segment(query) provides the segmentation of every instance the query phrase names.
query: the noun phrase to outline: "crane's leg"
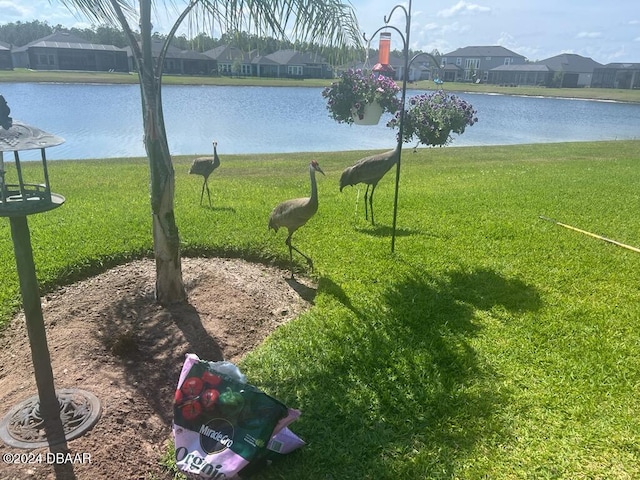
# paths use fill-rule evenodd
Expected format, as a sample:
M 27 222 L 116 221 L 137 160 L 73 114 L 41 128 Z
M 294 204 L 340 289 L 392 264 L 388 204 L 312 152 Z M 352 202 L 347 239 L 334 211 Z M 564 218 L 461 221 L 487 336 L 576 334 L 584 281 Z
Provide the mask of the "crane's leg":
M 371 214 L 371 221 L 372 225 L 375 225 L 374 218 L 373 199 L 374 192 L 377 184 L 373 184 L 372 187 L 371 193 L 369 197 L 369 203 Z
M 208 182 L 206 178 L 205 180 L 205 184 L 208 197 L 209 204 L 210 208 L 212 206 L 211 202 L 210 191 L 208 186 Z
M 290 265 L 291 279 L 294 279 L 294 269 L 292 251 L 293 248 L 291 242 L 291 235 L 293 234 L 289 234 L 286 239 L 285 242 L 289 249 L 290 257 Z
M 291 240 L 291 235 L 289 235 L 286 240 L 285 243 L 288 245 L 290 254 L 291 270 L 291 279 L 293 279 L 293 264 L 292 251 L 294 250 L 303 257 L 305 258 L 310 269 L 313 271 L 313 263 L 311 258 L 306 255 L 294 246 L 292 245 Z
M 365 219 L 368 220 L 368 204 L 367 206 L 368 198 L 368 193 L 370 185 L 368 183 L 367 185 L 364 197 L 365 215 Z
M 202 202 L 205 189 L 206 183 L 206 178 L 203 183 L 202 190 L 201 189 L 200 205 L 202 205 Z

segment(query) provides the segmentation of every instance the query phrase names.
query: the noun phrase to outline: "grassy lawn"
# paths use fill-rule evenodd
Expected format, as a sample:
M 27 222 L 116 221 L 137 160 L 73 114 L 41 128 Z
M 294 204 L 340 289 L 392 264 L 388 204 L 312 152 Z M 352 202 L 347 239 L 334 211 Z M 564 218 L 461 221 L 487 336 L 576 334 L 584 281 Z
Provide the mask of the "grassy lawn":
M 540 214 L 639 247 L 640 225 L 638 221 L 640 141 L 534 145 L 404 150 L 400 189 L 396 253 L 390 253 L 394 174 L 388 174 L 376 188 L 376 228 L 363 220 L 362 188 L 337 189 L 341 170 L 369 152 L 226 156 L 210 180 L 214 208 L 198 207 L 201 179 L 186 174 L 191 158 L 176 157 L 176 214 L 185 254 L 238 256 L 287 266 L 286 234 L 266 231 L 269 212 L 280 200 L 309 194 L 308 161 L 316 157 L 327 175 L 319 178 L 319 213 L 294 236 L 294 242 L 314 259 L 319 287 L 312 310 L 278 330 L 240 365 L 251 381 L 304 414 L 292 429 L 309 443 L 303 449 L 275 462 L 258 479 L 605 479 L 640 479 L 640 349 L 639 254 L 539 219 Z M 63 208 L 29 218 L 38 275 L 44 290 L 96 273 L 127 259 L 147 254 L 151 248 L 147 166 L 145 158 L 112 160 L 50 162 L 52 189 L 68 198 Z M 5 321 L 18 306 L 19 294 L 8 221 L 0 221 L 0 317 Z M 38 167 L 29 161 L 24 170 Z
M 478 93 L 494 93 L 512 95 L 563 97 L 631 102 L 640 102 L 640 90 L 599 88 L 552 88 L 528 86 L 510 87 L 485 84 L 475 84 L 463 82 L 447 82 L 444 86 L 444 90 L 451 91 Z M 0 70 L 0 82 L 56 82 L 79 83 L 118 83 L 125 84 L 138 83 L 137 73 L 81 72 L 49 71 L 39 71 L 15 68 L 12 72 Z M 314 79 L 306 79 L 302 80 L 248 77 L 215 77 L 171 75 L 163 75 L 163 84 L 174 85 L 217 85 L 240 86 L 279 86 L 324 87 L 330 84 L 332 80 Z M 432 81 L 419 81 L 408 85 L 408 90 L 434 90 L 438 88 Z

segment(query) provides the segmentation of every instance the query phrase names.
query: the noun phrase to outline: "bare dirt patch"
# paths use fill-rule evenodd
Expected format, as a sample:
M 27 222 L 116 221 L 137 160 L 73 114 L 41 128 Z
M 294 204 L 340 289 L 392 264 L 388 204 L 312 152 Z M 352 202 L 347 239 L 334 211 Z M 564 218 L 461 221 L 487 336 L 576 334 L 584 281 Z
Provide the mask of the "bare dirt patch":
M 316 288 L 308 280 L 287 280 L 287 271 L 234 259 L 184 259 L 183 276 L 189 297 L 188 303 L 165 309 L 154 302 L 155 267 L 151 260 L 143 260 L 117 267 L 95 277 L 61 289 L 41 299 L 56 388 L 77 388 L 93 393 L 102 403 L 102 415 L 93 429 L 68 443 L 71 453 L 89 454 L 91 462 L 74 463 L 72 478 L 99 480 L 162 480 L 171 478 L 159 463 L 171 434 L 173 395 L 185 354 L 194 353 L 206 360 L 226 360 L 237 362 L 279 326 L 300 314 L 313 300 Z M 4 416 L 14 405 L 37 393 L 24 317 L 20 313 L 0 335 L 0 415 Z M 23 465 L 1 463 L 0 478 L 7 480 L 57 479 L 53 466 L 39 464 Z M 49 449 L 23 450 L 0 443 L 0 453 L 47 453 Z

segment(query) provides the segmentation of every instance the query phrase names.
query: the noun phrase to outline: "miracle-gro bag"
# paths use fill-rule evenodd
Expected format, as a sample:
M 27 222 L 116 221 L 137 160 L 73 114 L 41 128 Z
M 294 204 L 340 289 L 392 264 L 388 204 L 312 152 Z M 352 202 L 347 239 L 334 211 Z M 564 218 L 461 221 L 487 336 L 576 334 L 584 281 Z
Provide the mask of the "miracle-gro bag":
M 286 426 L 299 417 L 299 411 L 288 408 L 280 402 L 251 385 L 247 384 L 244 377 L 234 365 L 227 362 L 208 362 L 200 360 L 196 355 L 188 354 L 181 372 L 175 395 L 173 428 L 177 466 L 188 478 L 221 480 L 234 478 L 250 465 L 266 457 L 270 452 L 287 453 L 305 444 Z

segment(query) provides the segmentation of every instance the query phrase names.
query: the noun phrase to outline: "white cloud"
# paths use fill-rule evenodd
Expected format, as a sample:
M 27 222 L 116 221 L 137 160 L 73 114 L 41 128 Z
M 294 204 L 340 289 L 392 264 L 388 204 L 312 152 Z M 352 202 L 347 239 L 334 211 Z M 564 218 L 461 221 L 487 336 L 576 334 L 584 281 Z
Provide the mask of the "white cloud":
M 449 8 L 441 10 L 437 13 L 437 17 L 448 18 L 459 15 L 490 12 L 492 8 L 476 4 L 469 3 L 463 0 L 461 0 L 455 5 Z
M 599 38 L 603 37 L 601 32 L 579 32 L 576 36 L 576 38 L 588 38 L 590 39 Z
M 12 18 L 16 17 L 21 18 L 26 17 L 32 14 L 31 10 L 16 2 L 3 0 L 0 3 L 0 11 L 2 11 L 3 17 Z
M 501 32 L 493 44 L 502 46 L 519 54 L 530 60 L 534 61 L 540 59 L 540 51 L 538 47 L 529 45 L 524 45 L 518 42 L 516 38 L 511 34 L 507 32 Z
M 441 27 L 439 24 L 432 22 L 426 24 L 420 28 L 420 31 L 424 33 L 434 31 L 438 31 Z

